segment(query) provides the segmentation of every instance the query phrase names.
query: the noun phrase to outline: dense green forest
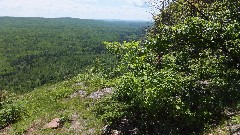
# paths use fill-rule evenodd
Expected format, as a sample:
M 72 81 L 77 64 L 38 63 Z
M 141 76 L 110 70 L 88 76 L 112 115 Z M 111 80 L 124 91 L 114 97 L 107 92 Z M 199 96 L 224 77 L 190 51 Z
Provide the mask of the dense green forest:
M 0 90 L 13 90 L 16 92 L 31 91 L 36 87 L 51 82 L 55 82 L 75 76 L 85 69 L 85 67 L 93 64 L 97 58 L 101 63 L 105 63 L 109 68 L 114 58 L 107 52 L 103 45 L 103 41 L 118 41 L 120 42 L 125 41 L 138 40 L 144 35 L 146 27 L 151 24 L 147 22 L 135 22 L 113 21 L 88 20 L 69 18 L 58 18 L 54 19 L 38 18 L 25 18 L 1 17 L 0 20 Z
M 153 4 L 158 12 L 153 16 L 154 24 L 146 32 L 142 31 L 150 23 L 142 22 L 119 22 L 84 20 L 64 18 L 59 19 L 25 18 L 3 18 L 1 33 L 1 85 L 3 89 L 18 90 L 32 89 L 39 85 L 35 90 L 21 95 L 16 95 L 7 91 L 2 91 L 0 106 L 0 129 L 0 133 L 13 134 L 101 134 L 109 135 L 116 134 L 130 135 L 135 134 L 157 135 L 162 134 L 178 135 L 205 134 L 217 135 L 222 134 L 239 134 L 240 128 L 240 23 L 240 0 L 152 0 Z M 64 125 L 55 129 L 43 129 L 44 125 L 55 118 L 59 118 Z M 67 80 L 41 86 L 40 85 L 63 79 Z

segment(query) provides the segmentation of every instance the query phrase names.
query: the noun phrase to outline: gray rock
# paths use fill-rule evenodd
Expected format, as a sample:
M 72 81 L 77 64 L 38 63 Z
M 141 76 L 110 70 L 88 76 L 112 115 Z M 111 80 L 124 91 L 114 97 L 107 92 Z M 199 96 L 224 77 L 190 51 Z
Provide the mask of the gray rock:
M 88 98 L 97 99 L 98 99 L 104 96 L 105 95 L 109 94 L 113 92 L 113 88 L 106 88 L 99 90 L 92 93 L 88 96 Z
M 109 125 L 105 125 L 103 128 L 103 134 L 109 134 L 111 131 L 111 127 Z
M 86 132 L 91 135 L 94 135 L 95 133 L 95 129 L 93 128 L 90 129 Z
M 84 97 L 87 95 L 87 92 L 83 90 L 78 90 L 78 91 L 74 93 L 71 95 L 70 94 L 70 98 L 79 97 L 77 96 Z
M 233 125 L 230 127 L 230 131 L 232 135 L 240 135 L 240 124 L 236 124 L 238 125 Z
M 112 135 L 118 135 L 122 134 L 121 131 L 116 130 L 112 130 Z
M 83 86 L 84 85 L 83 82 L 79 82 L 74 85 L 80 86 Z

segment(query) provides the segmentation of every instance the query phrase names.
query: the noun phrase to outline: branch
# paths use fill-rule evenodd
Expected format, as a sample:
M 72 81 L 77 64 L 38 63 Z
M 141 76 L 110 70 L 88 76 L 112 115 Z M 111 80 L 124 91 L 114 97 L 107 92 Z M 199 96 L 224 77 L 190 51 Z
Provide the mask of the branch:
M 209 21 L 209 18 L 202 12 L 191 2 L 188 0 L 185 1 L 189 4 L 187 5 L 190 5 L 190 8 L 199 13 L 205 20 Z

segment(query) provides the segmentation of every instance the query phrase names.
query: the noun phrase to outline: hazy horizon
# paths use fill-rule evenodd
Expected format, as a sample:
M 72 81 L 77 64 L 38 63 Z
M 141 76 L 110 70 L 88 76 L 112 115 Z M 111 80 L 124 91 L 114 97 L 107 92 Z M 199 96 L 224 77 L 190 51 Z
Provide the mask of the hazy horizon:
M 0 0 L 0 6 L 1 10 L 0 15 L 2 17 L 32 17 L 55 18 L 68 18 L 66 17 L 75 18 L 85 19 L 104 20 L 113 20 L 136 21 L 151 21 L 152 16 L 149 12 L 149 6 L 147 3 L 148 0 L 60 0 L 62 1 L 54 0 Z
M 60 19 L 64 18 L 68 19 L 66 18 L 73 19 L 88 20 L 94 20 L 99 21 L 97 20 L 102 21 L 111 21 L 109 22 L 113 21 L 117 21 L 130 22 L 150 22 L 150 23 L 154 21 L 150 20 L 131 20 L 117 19 L 87 19 L 81 18 L 67 17 L 29 17 L 15 16 L 0 16 L 0 19 L 2 17 L 17 18 L 36 18 L 51 19 Z

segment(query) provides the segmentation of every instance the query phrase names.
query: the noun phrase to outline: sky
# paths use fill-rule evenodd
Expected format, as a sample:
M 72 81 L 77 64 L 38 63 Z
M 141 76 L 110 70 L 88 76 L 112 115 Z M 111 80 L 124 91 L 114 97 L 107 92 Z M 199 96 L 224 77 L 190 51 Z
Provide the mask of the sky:
M 68 17 L 86 19 L 110 19 L 131 20 L 137 20 L 150 21 L 152 17 L 150 13 L 149 5 L 147 3 L 148 0 L 0 0 L 0 16 L 4 16 L 27 17 L 42 17 L 49 18 Z

